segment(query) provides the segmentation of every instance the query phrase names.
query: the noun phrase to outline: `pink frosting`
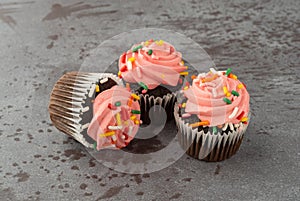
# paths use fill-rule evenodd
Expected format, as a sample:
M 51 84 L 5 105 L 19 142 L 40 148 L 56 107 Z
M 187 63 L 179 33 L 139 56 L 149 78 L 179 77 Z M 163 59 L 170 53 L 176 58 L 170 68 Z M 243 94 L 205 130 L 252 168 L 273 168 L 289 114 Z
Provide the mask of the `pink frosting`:
M 124 80 L 131 83 L 135 83 L 142 82 L 147 85 L 150 90 L 156 87 L 161 84 L 173 86 L 177 85 L 179 78 L 180 74 L 179 73 L 187 69 L 181 63 L 182 57 L 181 53 L 176 51 L 174 47 L 170 44 L 166 42 L 149 40 L 140 44 L 134 45 L 131 50 L 129 50 L 121 55 L 119 61 L 119 68 L 122 76 Z M 132 63 L 132 70 L 128 65 L 128 59 L 132 57 L 135 59 Z M 133 48 L 137 47 L 139 45 L 143 46 L 135 52 L 133 52 Z M 152 51 L 152 54 L 148 51 Z
M 96 98 L 94 102 L 93 109 L 93 118 L 89 126 L 87 131 L 88 135 L 96 141 L 98 150 L 106 148 L 121 148 L 126 146 L 133 138 L 137 132 L 139 127 L 140 126 L 134 122 L 140 120 L 140 115 L 131 113 L 132 110 L 140 110 L 140 107 L 138 101 L 133 101 L 130 107 L 127 100 L 131 99 L 131 94 L 126 88 L 119 86 L 115 86 L 110 89 L 104 91 L 99 94 Z M 117 130 L 108 128 L 110 126 L 118 126 L 117 121 L 116 114 L 119 113 L 121 118 L 122 128 Z M 116 133 L 110 136 L 104 137 L 101 135 L 113 131 Z M 116 101 L 122 104 L 119 106 L 115 106 Z M 136 119 L 133 120 L 129 117 L 135 115 Z M 113 108 L 112 109 L 108 108 L 110 103 Z
M 189 89 L 184 91 L 184 93 L 188 100 L 186 104 L 185 112 L 198 115 L 199 119 L 202 121 L 208 120 L 210 122 L 209 126 L 215 126 L 222 125 L 225 123 L 240 123 L 240 116 L 247 117 L 249 112 L 249 95 L 245 87 L 239 88 L 238 85 L 242 83 L 238 80 L 229 77 L 220 72 L 216 74 L 210 72 L 206 74 L 200 74 L 197 78 L 193 80 L 193 84 Z M 235 96 L 232 94 L 228 97 L 224 94 L 223 88 L 225 85 L 230 93 L 233 90 L 239 93 L 239 96 Z M 229 118 L 232 113 L 237 106 L 238 109 L 236 114 L 233 118 Z M 232 101 L 232 104 L 227 104 L 223 99 L 225 97 Z

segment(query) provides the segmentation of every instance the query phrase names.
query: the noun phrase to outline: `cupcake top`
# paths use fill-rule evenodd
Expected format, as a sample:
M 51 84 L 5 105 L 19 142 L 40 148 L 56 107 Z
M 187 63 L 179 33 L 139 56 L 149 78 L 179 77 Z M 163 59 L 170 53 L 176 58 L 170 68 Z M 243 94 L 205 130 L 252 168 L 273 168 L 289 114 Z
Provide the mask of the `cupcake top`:
M 148 40 L 139 44 L 134 45 L 131 49 L 121 55 L 119 59 L 119 74 L 126 82 L 135 83 L 143 83 L 148 89 L 152 89 L 156 88 L 159 84 L 164 84 L 172 86 L 176 86 L 182 73 L 184 74 L 187 72 L 182 72 L 187 69 L 182 60 L 182 56 L 181 53 L 176 51 L 174 47 L 170 44 L 161 40 L 157 41 L 152 40 Z
M 225 72 L 220 71 L 218 72 L 212 68 L 210 72 L 198 75 L 193 81 L 192 85 L 186 90 L 184 90 L 184 94 L 187 98 L 187 102 L 182 104 L 185 104 L 185 112 L 188 114 L 193 114 L 197 115 L 200 121 L 195 123 L 195 125 L 215 126 L 219 126 L 227 123 L 231 123 L 236 124 L 242 122 L 247 123 L 249 112 L 249 95 L 244 84 L 238 80 L 236 75 L 232 74 L 230 68 Z
M 138 102 L 139 97 L 136 95 L 129 92 L 126 88 L 119 86 L 113 86 L 112 88 L 104 91 L 98 94 L 94 101 L 93 108 L 93 118 L 89 126 L 87 131 L 88 135 L 92 138 L 97 142 L 96 146 L 97 150 L 108 148 L 116 149 L 124 147 L 131 141 L 137 132 L 139 127 L 140 121 L 140 106 Z

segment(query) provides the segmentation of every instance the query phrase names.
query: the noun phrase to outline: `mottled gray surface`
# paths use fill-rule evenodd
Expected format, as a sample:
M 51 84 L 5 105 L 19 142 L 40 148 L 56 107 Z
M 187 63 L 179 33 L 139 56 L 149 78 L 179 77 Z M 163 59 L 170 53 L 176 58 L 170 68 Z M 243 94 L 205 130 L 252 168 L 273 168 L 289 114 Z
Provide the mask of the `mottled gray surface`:
M 1 71 L 0 88 L 2 94 L 0 112 L 0 148 L 1 152 L 0 175 L 0 200 L 195 200 L 299 200 L 300 194 L 299 162 L 300 157 L 299 118 L 300 81 L 299 40 L 300 36 L 299 17 L 300 2 L 295 0 L 279 1 L 273 0 L 212 2 L 191 0 L 185 1 L 108 1 L 86 1 L 80 4 L 76 1 L 0 0 L 0 63 Z M 141 175 L 133 175 L 118 173 L 96 162 L 81 145 L 61 133 L 51 125 L 47 111 L 49 94 L 54 83 L 64 72 L 78 69 L 88 52 L 105 40 L 124 31 L 145 27 L 158 27 L 177 31 L 188 36 L 200 44 L 211 56 L 218 67 L 232 67 L 241 80 L 246 83 L 252 98 L 251 102 L 253 117 L 240 150 L 235 156 L 228 160 L 218 163 L 210 163 L 200 162 L 185 155 L 171 166 L 158 172 Z

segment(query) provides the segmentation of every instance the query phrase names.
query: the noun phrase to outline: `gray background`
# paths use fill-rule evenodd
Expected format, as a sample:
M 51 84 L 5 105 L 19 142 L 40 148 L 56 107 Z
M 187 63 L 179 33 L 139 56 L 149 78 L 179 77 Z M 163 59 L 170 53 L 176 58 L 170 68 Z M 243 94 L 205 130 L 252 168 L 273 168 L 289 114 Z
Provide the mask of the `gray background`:
M 299 185 L 299 119 L 300 79 L 299 42 L 299 1 L 294 0 L 280 1 L 273 0 L 257 1 L 235 1 L 217 2 L 188 0 L 188 1 L 117 1 L 107 0 L 103 1 L 89 0 L 79 4 L 79 0 L 50 1 L 24 0 L 0 0 L 0 66 L 1 70 L 0 145 L 0 200 L 195 200 L 298 200 L 300 194 Z M 232 67 L 234 71 L 247 85 L 252 98 L 251 102 L 253 117 L 239 152 L 231 159 L 218 163 L 208 163 L 197 161 L 185 155 L 169 167 L 158 172 L 141 175 L 133 175 L 118 173 L 96 162 L 81 145 L 61 133 L 51 125 L 47 111 L 49 95 L 55 82 L 64 72 L 78 69 L 89 51 L 98 46 L 102 41 L 122 32 L 143 27 L 155 27 L 173 30 L 186 35 L 198 43 L 210 54 L 216 65 L 220 68 Z

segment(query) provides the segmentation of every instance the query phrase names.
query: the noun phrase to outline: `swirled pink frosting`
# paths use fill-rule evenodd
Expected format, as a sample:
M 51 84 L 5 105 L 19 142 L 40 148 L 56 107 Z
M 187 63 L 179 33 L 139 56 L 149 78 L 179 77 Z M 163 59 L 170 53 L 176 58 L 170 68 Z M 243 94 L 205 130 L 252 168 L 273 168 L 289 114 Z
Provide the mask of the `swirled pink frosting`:
M 132 101 L 131 107 L 128 102 L 131 97 L 131 93 L 125 88 L 120 86 L 115 86 L 110 89 L 104 91 L 99 94 L 96 98 L 93 105 L 93 117 L 87 131 L 88 135 L 92 138 L 97 142 L 97 150 L 108 148 L 116 149 L 124 147 L 130 142 L 138 131 L 139 125 L 134 122 L 141 119 L 139 114 L 132 114 L 131 110 L 140 110 L 140 107 L 138 101 Z M 112 125 L 113 127 L 119 126 L 117 119 L 117 114 L 119 114 L 121 119 L 121 129 L 110 129 Z M 113 131 L 116 134 L 109 136 L 103 136 L 103 134 L 108 133 Z M 115 106 L 116 101 L 120 103 L 120 106 Z M 133 121 L 131 118 L 132 116 L 137 116 Z M 109 108 L 109 104 L 111 105 Z
M 225 75 L 221 72 L 217 72 L 217 75 L 210 72 L 206 74 L 199 74 L 195 80 L 194 78 L 192 85 L 189 89 L 184 91 L 184 94 L 187 98 L 185 112 L 192 114 L 196 114 L 202 122 L 203 121 L 207 120 L 210 122 L 209 126 L 215 126 L 222 125 L 226 123 L 239 123 L 241 116 L 247 117 L 249 112 L 249 95 L 245 87 L 239 84 L 243 84 L 239 80 L 231 78 Z M 234 96 L 231 92 L 230 96 L 226 96 L 223 89 L 224 86 L 226 86 L 229 93 L 233 90 L 239 93 L 239 96 Z M 228 98 L 233 103 L 227 104 L 222 98 Z M 234 111 L 237 106 L 237 114 L 233 117 L 229 118 Z
M 149 89 L 157 88 L 156 87 L 161 84 L 164 84 L 172 86 L 176 86 L 178 82 L 180 74 L 179 73 L 187 69 L 181 62 L 182 58 L 181 53 L 176 51 L 174 47 L 170 44 L 166 42 L 149 40 L 135 45 L 129 50 L 121 55 L 119 59 L 119 69 L 123 78 L 126 82 L 135 83 L 142 82 L 147 85 Z M 128 65 L 129 58 L 134 58 L 134 62 L 133 60 L 131 69 Z M 141 48 L 134 52 L 133 51 L 134 48 L 141 45 Z

